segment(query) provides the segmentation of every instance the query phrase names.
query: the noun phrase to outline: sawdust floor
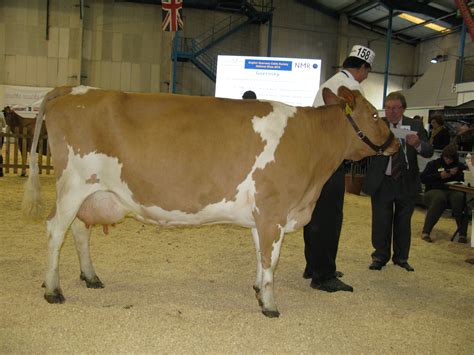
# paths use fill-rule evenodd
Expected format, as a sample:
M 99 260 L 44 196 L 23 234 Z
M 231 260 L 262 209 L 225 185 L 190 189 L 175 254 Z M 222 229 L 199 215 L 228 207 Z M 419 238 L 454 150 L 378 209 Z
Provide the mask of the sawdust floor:
M 338 269 L 345 273 L 343 280 L 352 285 L 356 292 L 331 294 L 311 289 L 302 275 L 304 265 L 302 231 L 286 235 L 276 276 L 275 291 L 281 315 L 279 319 L 268 319 L 261 314 L 252 289 L 255 270 L 255 253 L 250 232 L 243 228 L 226 225 L 185 228 L 161 229 L 129 219 L 112 229 L 109 235 L 103 235 L 101 228 L 94 228 L 91 247 L 96 269 L 106 288 L 99 290 L 86 288 L 79 278 L 79 266 L 72 239 L 69 235 L 63 245 L 60 263 L 61 280 L 66 302 L 62 305 L 51 305 L 45 302 L 41 285 L 46 265 L 46 242 L 44 222 L 24 221 L 20 212 L 23 178 L 10 175 L 0 179 L 0 277 L 2 288 L 0 295 L 0 353 L 154 353 L 158 352 L 175 353 L 417 353 L 472 354 L 474 350 L 474 267 L 463 261 L 472 253 L 469 245 L 449 242 L 454 226 L 453 220 L 444 217 L 436 226 L 435 243 L 429 244 L 418 239 L 424 214 L 420 209 L 415 212 L 412 226 L 414 234 L 410 261 L 416 270 L 413 274 L 391 264 L 379 272 L 368 270 L 371 250 L 370 235 L 370 202 L 368 198 L 348 194 L 346 198 L 345 219 L 338 258 Z M 48 210 L 54 202 L 53 177 L 42 177 L 44 203 Z

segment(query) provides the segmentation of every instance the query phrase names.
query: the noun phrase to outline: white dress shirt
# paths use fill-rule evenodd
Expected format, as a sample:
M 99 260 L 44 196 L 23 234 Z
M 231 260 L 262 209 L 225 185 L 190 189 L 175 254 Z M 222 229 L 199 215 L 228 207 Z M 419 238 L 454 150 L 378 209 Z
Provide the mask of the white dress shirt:
M 342 70 L 329 79 L 321 85 L 318 91 L 313 103 L 313 107 L 323 106 L 325 104 L 322 95 L 323 88 L 329 88 L 333 93 L 337 95 L 338 88 L 341 86 L 345 86 L 352 90 L 358 90 L 365 96 L 361 86 L 359 82 L 355 80 L 352 74 L 347 70 Z

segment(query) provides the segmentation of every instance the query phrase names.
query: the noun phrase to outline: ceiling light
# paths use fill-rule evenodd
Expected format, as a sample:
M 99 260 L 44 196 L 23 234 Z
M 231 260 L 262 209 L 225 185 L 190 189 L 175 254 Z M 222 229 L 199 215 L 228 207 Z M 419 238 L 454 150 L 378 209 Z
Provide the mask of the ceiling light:
M 419 24 L 421 24 L 427 21 L 418 17 L 411 15 L 407 13 L 402 13 L 397 16 L 412 23 Z M 445 27 L 432 23 L 427 23 L 422 26 L 429 28 L 438 32 L 442 32 L 450 30 L 449 29 Z
M 436 55 L 438 56 L 434 57 L 429 61 L 434 64 L 444 61 L 446 58 L 446 56 L 440 55 Z

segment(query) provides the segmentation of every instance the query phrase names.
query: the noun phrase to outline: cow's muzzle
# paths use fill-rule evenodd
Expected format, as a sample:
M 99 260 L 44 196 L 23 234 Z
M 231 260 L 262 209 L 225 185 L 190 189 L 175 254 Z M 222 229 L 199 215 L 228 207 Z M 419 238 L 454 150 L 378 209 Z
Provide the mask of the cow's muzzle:
M 377 145 L 372 142 L 364 133 L 358 126 L 350 114 L 346 114 L 346 117 L 351 124 L 355 131 L 359 139 L 360 139 L 372 149 L 376 152 L 377 155 L 382 155 L 385 150 L 389 147 L 392 142 L 394 138 L 394 135 L 392 131 L 388 131 L 390 132 L 385 142 L 381 145 Z

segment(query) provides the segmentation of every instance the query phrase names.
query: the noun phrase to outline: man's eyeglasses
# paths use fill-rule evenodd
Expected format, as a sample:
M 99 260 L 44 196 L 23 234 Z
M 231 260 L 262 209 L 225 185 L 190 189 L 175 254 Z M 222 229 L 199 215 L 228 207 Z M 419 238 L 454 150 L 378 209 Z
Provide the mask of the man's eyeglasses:
M 402 106 L 396 106 L 390 107 L 388 106 L 384 108 L 385 110 L 390 111 L 390 110 L 394 111 L 402 109 Z

